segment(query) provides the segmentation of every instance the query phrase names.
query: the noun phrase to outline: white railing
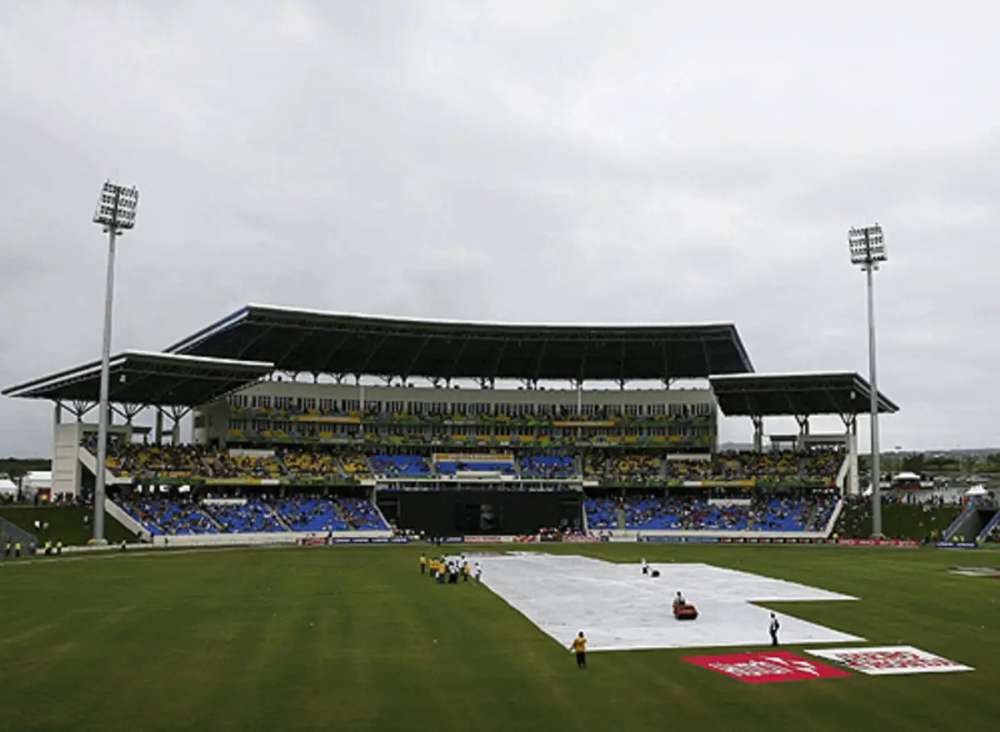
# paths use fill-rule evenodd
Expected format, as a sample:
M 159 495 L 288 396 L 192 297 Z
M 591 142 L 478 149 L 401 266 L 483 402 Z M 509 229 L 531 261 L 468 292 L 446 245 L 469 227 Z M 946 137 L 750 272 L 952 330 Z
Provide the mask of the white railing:
M 827 538 L 832 534 L 842 512 L 844 507 L 844 499 L 839 499 L 824 530 L 824 537 Z
M 105 504 L 105 513 L 115 519 L 133 533 L 141 537 L 141 541 L 149 541 L 151 537 L 150 532 L 135 518 L 111 499 L 106 497 Z
M 96 476 L 97 464 L 97 459 L 88 449 L 81 445 L 78 449 L 78 458 L 81 464 L 89 470 L 92 474 Z M 116 476 L 111 470 L 105 468 L 105 481 L 107 485 L 124 484 L 131 484 L 131 478 L 124 478 Z

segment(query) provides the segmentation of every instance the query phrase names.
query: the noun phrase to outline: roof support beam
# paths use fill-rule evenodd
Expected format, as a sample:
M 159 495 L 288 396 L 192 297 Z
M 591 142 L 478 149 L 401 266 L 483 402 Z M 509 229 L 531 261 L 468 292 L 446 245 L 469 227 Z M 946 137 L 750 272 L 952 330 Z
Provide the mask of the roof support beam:
M 533 380 L 537 383 L 540 377 L 541 368 L 548 344 L 548 340 L 543 340 L 537 356 L 535 366 L 533 373 Z
M 412 357 L 401 375 L 404 381 L 405 382 L 409 377 L 419 358 L 428 344 L 431 340 L 431 336 L 426 336 L 421 342 L 415 351 Z
M 468 339 L 462 339 L 453 357 L 446 376 L 446 379 L 450 386 L 451 379 L 456 378 L 456 373 L 461 359 L 467 344 L 469 343 Z
M 626 342 L 623 338 L 620 343 L 619 377 L 618 381 L 620 389 L 624 390 L 627 379 L 626 378 Z
M 333 363 L 333 359 L 343 346 L 351 337 L 352 333 L 348 331 L 335 341 L 333 345 L 324 355 L 321 359 L 323 365 L 320 371 L 331 371 Z
M 250 338 L 237 350 L 235 358 L 238 359 L 242 359 L 249 350 L 254 345 L 273 330 L 273 326 L 262 327 L 260 332 Z
M 377 340 L 361 364 L 356 370 L 357 375 L 363 375 L 372 361 L 387 339 L 387 336 L 383 336 Z
M 497 354 L 493 362 L 490 377 L 495 381 L 506 350 L 509 342 L 507 339 L 503 339 L 497 352 Z
M 312 335 L 311 331 L 303 331 L 298 337 L 294 339 L 291 346 L 283 352 L 279 359 L 275 359 L 274 362 L 277 368 L 282 369 L 286 368 L 286 363 L 287 361 L 295 350 Z

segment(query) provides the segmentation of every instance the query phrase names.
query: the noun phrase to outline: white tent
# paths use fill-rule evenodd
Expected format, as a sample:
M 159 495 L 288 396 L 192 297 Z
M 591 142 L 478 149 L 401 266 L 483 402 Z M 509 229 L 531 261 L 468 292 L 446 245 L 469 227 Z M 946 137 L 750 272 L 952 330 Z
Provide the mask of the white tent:
M 28 500 L 33 500 L 39 491 L 50 491 L 52 487 L 52 475 L 51 471 L 28 471 L 22 482 L 22 486 L 24 498 Z
M 967 497 L 980 497 L 989 495 L 989 493 L 985 487 L 981 484 L 972 487 L 966 491 L 964 495 Z
M 905 471 L 896 474 L 894 480 L 897 481 L 920 481 L 920 475 L 913 472 Z
M 18 489 L 15 483 L 11 480 L 7 478 L 0 478 L 0 497 L 17 497 Z

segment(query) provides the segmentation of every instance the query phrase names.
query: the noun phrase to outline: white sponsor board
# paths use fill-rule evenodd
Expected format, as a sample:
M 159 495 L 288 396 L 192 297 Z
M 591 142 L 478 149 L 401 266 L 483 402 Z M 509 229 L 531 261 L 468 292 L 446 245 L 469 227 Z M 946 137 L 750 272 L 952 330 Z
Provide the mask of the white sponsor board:
M 807 649 L 807 653 L 840 663 L 854 671 L 871 675 L 885 675 L 971 671 L 975 669 L 910 646 L 885 646 L 879 647 L 824 649 Z
M 482 544 L 493 543 L 514 543 L 514 537 L 509 535 L 464 535 L 464 543 L 469 544 L 473 544 L 478 543 Z

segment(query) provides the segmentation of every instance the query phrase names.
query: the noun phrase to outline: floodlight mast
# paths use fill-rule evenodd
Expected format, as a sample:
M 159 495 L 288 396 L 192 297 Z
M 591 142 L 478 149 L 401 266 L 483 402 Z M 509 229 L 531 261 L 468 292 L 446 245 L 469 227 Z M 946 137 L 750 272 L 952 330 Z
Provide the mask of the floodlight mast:
M 139 193 L 135 187 L 128 188 L 105 180 L 95 214 L 92 222 L 102 225 L 109 236 L 101 365 L 98 424 L 98 454 L 95 468 L 94 527 L 93 544 L 105 544 L 104 529 L 105 497 L 105 479 L 107 456 L 107 437 L 110 407 L 109 402 L 109 374 L 116 239 L 124 230 L 133 228 Z
M 876 347 L 874 305 L 874 281 L 873 274 L 878 268 L 878 263 L 886 261 L 887 257 L 883 234 L 880 224 L 869 226 L 849 229 L 849 246 L 852 264 L 860 265 L 866 273 L 867 287 L 867 306 L 869 353 L 870 404 L 872 497 L 872 533 L 874 537 L 882 537 L 881 493 L 880 486 L 881 482 L 878 413 L 878 393 L 876 363 Z

